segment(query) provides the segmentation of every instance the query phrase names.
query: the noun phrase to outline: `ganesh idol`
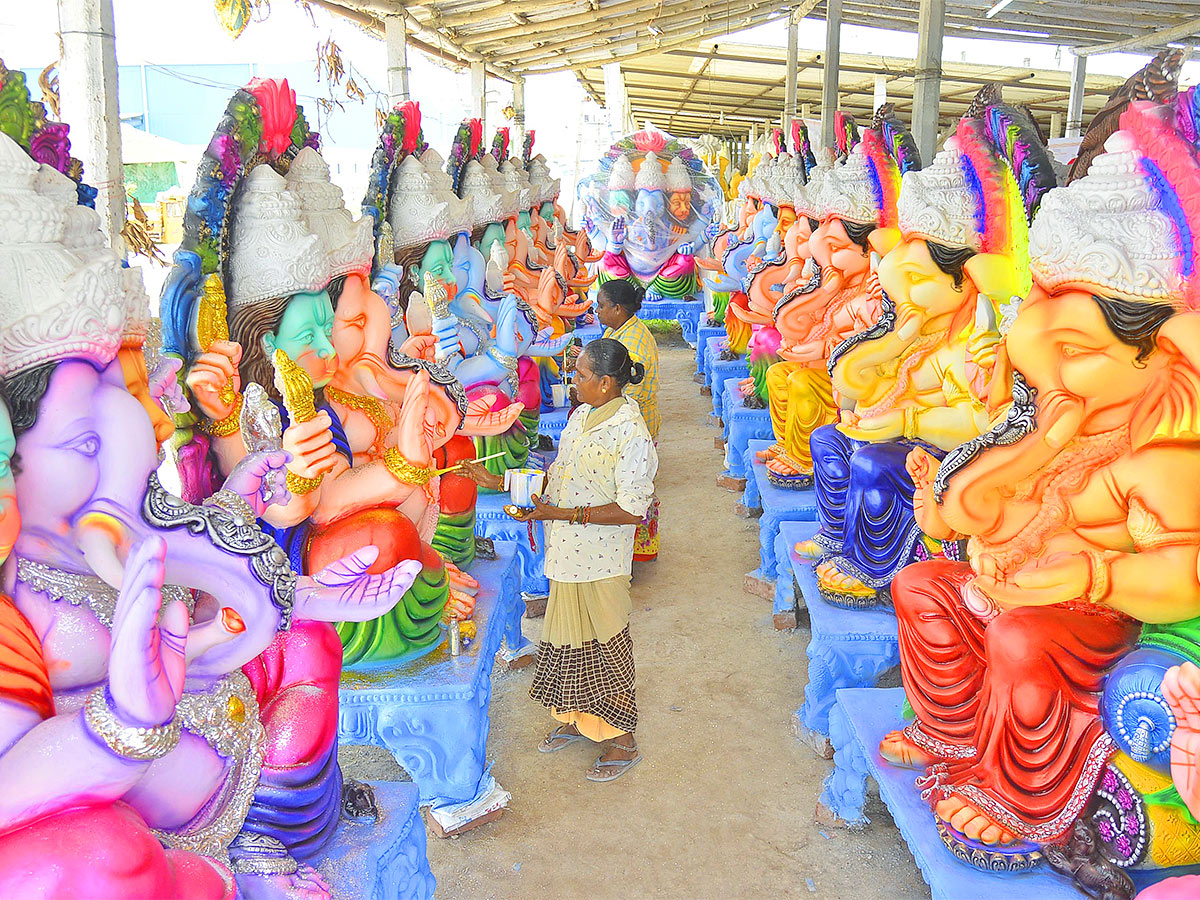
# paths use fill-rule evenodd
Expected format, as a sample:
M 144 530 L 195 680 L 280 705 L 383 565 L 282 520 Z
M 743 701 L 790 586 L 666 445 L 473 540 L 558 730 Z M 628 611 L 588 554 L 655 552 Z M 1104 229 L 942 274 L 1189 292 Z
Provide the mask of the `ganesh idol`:
M 720 210 L 720 188 L 694 153 L 671 136 L 650 126 L 615 143 L 600 162 L 598 173 L 582 181 L 577 191 L 584 204 L 590 244 L 604 255 L 599 263 L 601 281 L 623 277 L 646 287 L 648 299 L 694 299 L 699 288 L 693 254 L 694 248 L 704 242 L 704 232 Z
M 1158 749 L 1143 742 L 1126 743 L 1119 718 L 1107 730 L 1100 716 L 1101 694 L 1138 645 L 1180 646 L 1200 613 L 1197 409 L 1200 405 L 1200 282 L 1197 278 L 1200 171 L 1194 146 L 1172 107 L 1143 100 L 1130 105 L 1085 176 L 1044 196 L 1029 235 L 1033 287 L 1006 334 L 1002 374 L 1011 384 L 1011 406 L 1001 423 L 948 454 L 941 463 L 923 448 L 908 454 L 919 525 L 930 536 L 968 539 L 969 562 L 934 560 L 913 564 L 896 575 L 892 589 L 899 625 L 902 677 L 916 721 L 885 738 L 879 751 L 891 762 L 928 770 L 922 780 L 944 841 L 952 848 L 973 845 L 993 867 L 1071 847 L 1085 813 L 1122 865 L 1152 864 L 1155 856 L 1198 847 L 1194 823 L 1174 832 L 1173 843 L 1151 850 L 1145 836 L 1163 825 L 1171 800 L 1147 786 L 1146 769 L 1116 747 L 1149 759 Z M 1179 764 L 1186 760 L 1194 678 L 1161 677 L 1163 695 L 1180 710 Z M 1194 772 L 1180 766 L 1175 806 L 1194 800 Z M 1140 820 L 1091 815 L 1094 804 L 1107 802 L 1109 811 L 1149 810 Z
M 797 283 L 777 304 L 778 319 L 792 338 L 778 350 L 783 361 L 769 369 L 766 380 L 776 442 L 766 453 L 768 476 L 773 484 L 794 490 L 813 484 L 813 461 L 808 444 L 814 430 L 837 420 L 837 404 L 833 383 L 826 374 L 836 347 L 869 327 L 879 318 L 883 298 L 871 263 L 896 240 L 896 204 L 900 179 L 905 173 L 918 170 L 920 163 L 914 140 L 889 107 L 881 107 L 872 128 L 866 130 L 843 163 L 816 170 L 800 210 L 817 213 L 820 223 L 807 240 L 811 261 Z
M 170 422 L 147 414 L 145 368 L 118 357 L 136 349 L 149 302 L 130 272 L 91 235 L 80 241 L 80 221 L 99 231 L 95 213 L 63 204 L 62 178 L 42 170 L 8 137 L 0 134 L 0 201 L 12 226 L 0 235 L 0 252 L 11 275 L 0 297 L 0 376 L 20 464 L 14 483 L 22 520 L 5 573 L 4 589 L 37 637 L 24 651 L 25 671 L 42 656 L 51 703 L 30 706 L 34 719 L 6 704 L 12 740 L 5 745 L 4 762 L 13 768 L 4 828 L 9 841 L 7 879 L 31 878 L 12 895 L 173 895 L 171 866 L 193 896 L 229 897 L 235 887 L 246 896 L 329 896 L 329 887 L 303 861 L 320 855 L 342 815 L 342 779 L 333 753 L 309 761 L 295 755 L 322 743 L 321 731 L 299 736 L 308 705 L 293 682 L 257 677 L 256 666 L 280 634 L 335 618 L 374 618 L 394 606 L 417 572 L 411 564 L 368 575 L 378 551 L 367 546 L 315 574 L 298 577 L 277 545 L 254 522 L 264 503 L 266 469 L 238 470 L 201 505 L 170 495 L 157 480 L 159 438 L 169 437 Z M 89 840 L 130 851 L 117 872 L 88 849 Z M 165 863 L 137 827 L 138 816 L 171 849 Z M 16 827 L 37 818 L 40 843 L 22 845 Z M 36 857 L 53 866 L 53 877 L 41 881 L 27 862 Z M 55 841 L 55 821 L 72 826 Z M 100 816 L 101 808 L 118 799 L 124 804 Z

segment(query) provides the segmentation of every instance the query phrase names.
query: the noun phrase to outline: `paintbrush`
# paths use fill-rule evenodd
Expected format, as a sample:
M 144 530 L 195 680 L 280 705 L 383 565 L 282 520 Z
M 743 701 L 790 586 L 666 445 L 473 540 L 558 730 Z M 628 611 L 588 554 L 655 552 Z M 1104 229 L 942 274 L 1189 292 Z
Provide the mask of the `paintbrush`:
M 482 462 L 504 456 L 507 451 L 502 451 L 480 458 L 465 460 L 455 465 L 440 469 L 434 470 L 430 476 L 440 476 L 460 469 L 466 464 L 472 462 Z

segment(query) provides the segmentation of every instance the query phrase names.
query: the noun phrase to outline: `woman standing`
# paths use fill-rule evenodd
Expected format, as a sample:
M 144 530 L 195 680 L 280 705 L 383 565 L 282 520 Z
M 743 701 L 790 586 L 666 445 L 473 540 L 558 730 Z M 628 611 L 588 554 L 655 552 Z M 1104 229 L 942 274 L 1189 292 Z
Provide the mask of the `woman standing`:
M 642 382 L 644 369 L 620 342 L 604 338 L 589 343 L 575 364 L 575 386 L 582 404 L 571 416 L 561 436 L 559 454 L 550 469 L 545 497 L 533 497 L 535 506 L 517 518 L 546 520 L 545 570 L 551 587 L 530 697 L 544 704 L 562 724 L 549 733 L 538 748 L 551 753 L 580 740 L 609 743 L 585 775 L 589 781 L 614 781 L 641 760 L 633 733 L 637 724 L 633 649 L 629 631 L 631 607 L 630 583 L 635 531 L 651 503 L 658 456 L 637 405 L 621 393 L 626 386 Z M 501 480 L 478 464 L 470 464 L 463 470 L 485 488 L 501 490 Z
M 613 280 L 602 285 L 598 292 L 597 312 L 600 323 L 606 327 L 602 338 L 617 340 L 627 348 L 632 360 L 644 366 L 645 376 L 640 384 L 631 385 L 625 394 L 638 404 L 652 440 L 656 442 L 662 420 L 657 401 L 658 384 L 658 353 L 656 341 L 646 325 L 637 315 L 641 307 L 645 292 L 630 282 L 623 280 Z M 653 498 L 643 521 L 639 524 L 635 538 L 634 559 L 641 561 L 655 560 L 659 552 L 658 521 L 659 506 L 657 498 Z

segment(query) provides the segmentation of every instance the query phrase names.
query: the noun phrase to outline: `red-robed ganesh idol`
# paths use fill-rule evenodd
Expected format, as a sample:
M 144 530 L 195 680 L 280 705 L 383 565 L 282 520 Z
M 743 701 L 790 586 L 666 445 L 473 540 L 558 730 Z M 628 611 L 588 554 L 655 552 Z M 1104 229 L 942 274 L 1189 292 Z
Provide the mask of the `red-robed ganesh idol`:
M 948 847 L 993 867 L 1028 864 L 1041 846 L 1065 843 L 1093 797 L 1109 796 L 1127 811 L 1140 787 L 1134 773 L 1122 788 L 1117 771 L 1134 772 L 1116 748 L 1098 712 L 1107 674 L 1140 640 L 1182 628 L 1200 615 L 1200 313 L 1200 243 L 1200 166 L 1193 145 L 1178 133 L 1173 108 L 1141 101 L 1128 109 L 1085 177 L 1047 194 L 1029 232 L 1034 289 L 1020 307 L 1004 344 L 1011 368 L 1012 402 L 1004 422 L 948 454 L 941 465 L 919 448 L 908 455 L 918 521 L 924 533 L 941 538 L 969 536 L 970 563 L 932 560 L 906 567 L 893 581 L 904 687 L 917 719 L 884 739 L 879 752 L 890 761 L 929 770 L 921 780 Z

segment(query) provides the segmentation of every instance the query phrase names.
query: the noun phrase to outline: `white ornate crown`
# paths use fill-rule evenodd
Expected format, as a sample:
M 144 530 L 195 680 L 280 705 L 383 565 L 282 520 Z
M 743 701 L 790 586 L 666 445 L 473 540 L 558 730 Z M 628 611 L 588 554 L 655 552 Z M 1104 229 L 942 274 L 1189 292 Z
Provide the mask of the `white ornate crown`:
M 1156 193 L 1144 174 L 1134 135 L 1120 130 L 1107 139 L 1104 153 L 1094 159 L 1086 176 L 1046 194 L 1030 230 L 1031 269 L 1036 279 L 1047 291 L 1073 287 L 1116 299 L 1173 303 L 1181 303 L 1186 289 L 1175 226 L 1170 217 L 1160 210 Z
M 65 227 L 62 242 L 65 247 L 85 259 L 110 253 L 110 249 L 101 230 L 100 218 L 95 209 L 79 204 L 76 183 L 50 165 L 41 164 L 34 182 L 37 192 L 55 202 L 64 213 Z
M 292 162 L 286 179 L 287 189 L 298 200 L 302 218 L 309 231 L 317 235 L 327 258 L 327 280 L 350 273 L 369 274 L 374 254 L 373 220 L 365 215 L 356 222 L 344 203 L 342 190 L 331 182 L 329 166 L 320 154 L 312 147 L 304 147 Z
M 295 196 L 288 191 L 286 180 L 267 164 L 259 164 L 246 176 L 232 215 L 232 238 L 228 300 L 230 311 L 274 298 L 322 290 L 329 280 L 325 255 L 319 238 L 309 230 L 302 217 L 300 205 Z
M 140 269 L 133 267 L 122 268 L 125 318 L 122 333 L 122 345 L 128 347 L 141 347 L 145 344 L 150 324 L 150 300 L 145 287 Z
M 817 164 L 808 175 L 808 179 L 802 194 L 797 192 L 795 206 L 796 214 L 818 219 L 824 215 L 824 202 L 823 193 L 828 175 L 835 164 L 835 156 L 832 148 L 821 148 L 816 152 Z
M 667 178 L 661 162 L 654 151 L 650 151 L 644 157 L 636 177 L 635 186 L 636 190 L 666 191 L 668 186 Z
M 529 161 L 527 171 L 534 193 L 534 204 L 539 206 L 546 202 L 552 201 L 559 195 L 561 188 L 561 180 L 552 177 L 549 166 L 544 156 L 540 154 Z
M 692 190 L 692 180 L 690 170 L 681 157 L 676 156 L 671 161 L 667 169 L 667 181 L 668 189 L 672 192 L 687 192 Z
M 507 189 L 518 197 L 518 211 L 530 209 L 534 204 L 533 189 L 529 182 L 523 166 L 515 157 L 511 157 L 498 167 Z
M 625 190 L 629 191 L 635 189 L 635 177 L 631 161 L 626 154 L 622 153 L 613 160 L 607 186 L 609 191 Z
M 488 172 L 479 160 L 471 159 L 465 166 L 462 173 L 460 191 L 464 199 L 469 197 L 476 215 L 474 226 L 495 222 L 501 222 L 515 212 L 515 198 L 507 196 L 507 192 L 498 192 Z
M 67 214 L 60 202 L 36 191 L 39 167 L 13 140 L 0 132 L 0 269 L 5 275 L 0 281 L 0 379 L 42 363 L 82 357 L 103 366 L 111 362 L 120 346 L 122 329 L 126 314 L 125 286 L 120 262 L 110 249 L 84 260 L 63 245 Z
M 956 136 L 950 136 L 928 167 L 903 174 L 897 203 L 900 230 L 907 236 L 931 240 L 948 247 L 970 249 L 979 253 L 983 245 L 982 235 L 976 227 L 976 215 L 980 201 L 965 175 L 961 145 Z
M 441 179 L 437 177 L 416 156 L 408 155 L 395 170 L 388 217 L 393 231 L 394 248 L 400 250 L 414 247 L 436 240 L 447 240 L 459 233 L 471 231 L 474 223 L 473 200 L 458 198 Z
M 865 151 L 864 144 L 860 142 L 852 150 L 844 164 L 833 166 L 828 172 L 820 192 L 822 204 L 821 216 L 833 216 L 839 219 L 865 225 L 878 224 L 880 211 L 872 185 L 871 171 Z

